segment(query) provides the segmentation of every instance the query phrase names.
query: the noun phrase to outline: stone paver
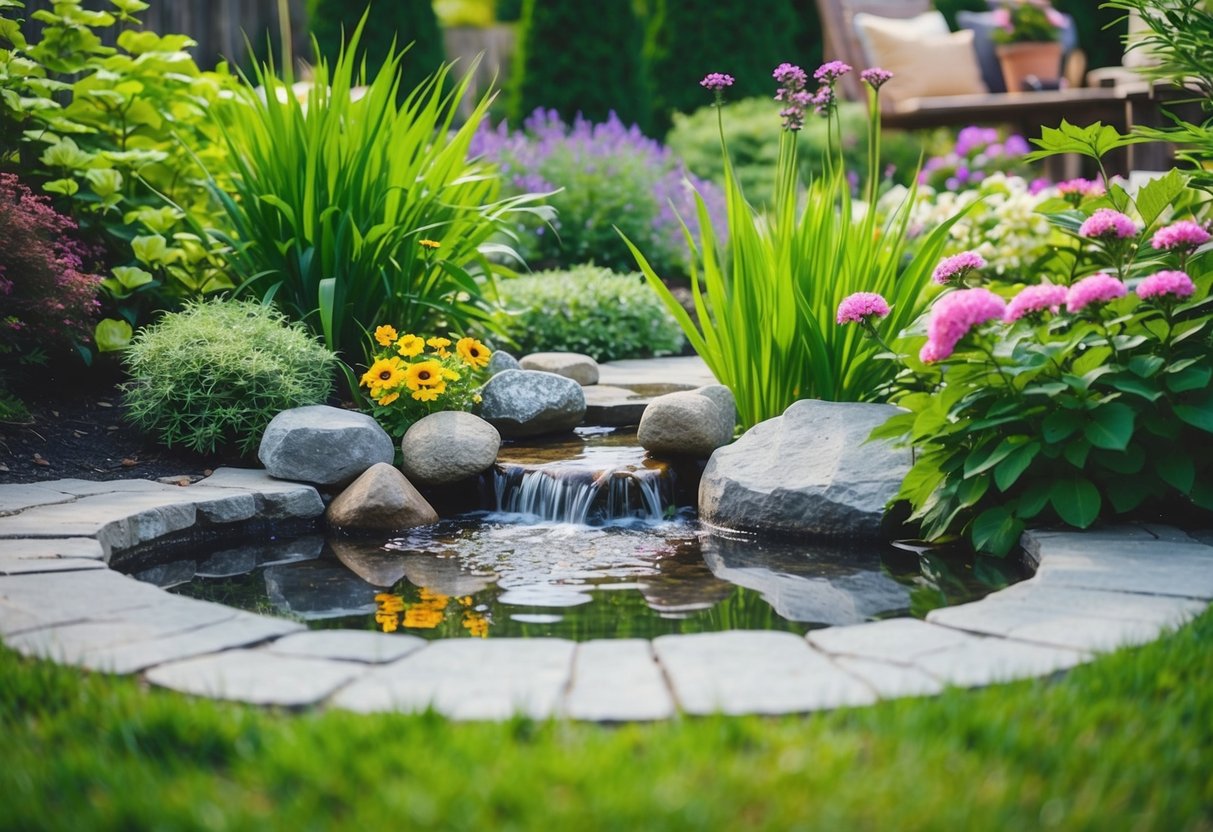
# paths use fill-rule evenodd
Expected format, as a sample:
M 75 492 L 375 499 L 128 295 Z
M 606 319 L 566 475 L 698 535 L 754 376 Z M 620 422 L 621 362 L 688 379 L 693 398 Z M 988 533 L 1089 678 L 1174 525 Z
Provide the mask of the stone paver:
M 162 665 L 149 671 L 146 676 L 152 684 L 193 695 L 235 700 L 255 704 L 288 707 L 300 707 L 319 703 L 340 687 L 364 672 L 364 666 L 353 663 L 285 656 L 250 650 L 230 650 L 223 653 Z
M 810 631 L 806 637 L 813 646 L 827 653 L 861 658 L 880 662 L 898 664 L 912 664 L 917 658 L 933 652 L 960 647 L 972 638 L 952 629 L 926 623 L 916 619 L 902 618 L 885 620 L 844 627 L 833 627 Z
M 974 637 L 960 646 L 926 654 L 913 661 L 915 666 L 948 684 L 963 687 L 976 687 L 1046 675 L 1075 666 L 1091 658 L 1090 654 L 997 638 Z
M 1038 560 L 1037 579 L 1044 584 L 1126 592 L 1168 595 L 1213 600 L 1213 547 L 1196 542 L 1189 543 L 1152 539 L 1119 539 L 1105 531 L 1103 538 L 1085 539 L 1085 533 L 1055 533 L 1039 534 L 1030 532 L 1025 535 L 1025 549 Z
M 870 704 L 877 698 L 866 685 L 833 664 L 822 654 L 811 649 L 804 639 L 788 633 L 768 631 L 733 631 L 677 636 L 661 636 L 653 640 L 654 649 L 669 677 L 676 699 L 684 711 L 693 714 L 794 713 L 841 706 Z
M 0 578 L 0 636 L 8 637 L 23 630 L 105 618 L 117 612 L 138 607 L 153 606 L 163 601 L 164 593 L 158 588 L 109 570 L 95 570 L 9 576 Z
M 73 501 L 74 497 L 67 493 L 35 484 L 8 484 L 0 486 L 0 517 L 12 515 L 32 507 Z
M 104 560 L 104 552 L 99 542 L 90 538 L 67 538 L 24 539 L 0 540 L 0 558 L 14 559 L 49 559 L 60 558 Z
M 938 693 L 943 689 L 943 685 L 938 679 L 916 668 L 850 656 L 836 656 L 833 660 L 836 665 L 864 682 L 882 699 L 932 695 Z
M 586 641 L 578 645 L 574 660 L 571 685 L 565 701 L 564 714 L 575 719 L 610 722 L 657 720 L 672 717 L 675 712 L 674 702 L 657 663 L 649 641 L 636 639 Z
M 367 664 L 381 664 L 395 661 L 424 646 L 426 641 L 416 636 L 347 630 L 321 630 L 296 633 L 277 640 L 266 646 L 265 650 L 280 655 L 359 662 Z
M 392 711 L 419 712 L 429 708 L 454 719 L 481 720 L 505 719 L 517 713 L 540 719 L 556 715 L 562 694 L 570 681 L 575 643 L 559 639 L 439 640 L 395 663 L 376 669 L 337 694 L 332 701 L 335 706 L 361 712 Z

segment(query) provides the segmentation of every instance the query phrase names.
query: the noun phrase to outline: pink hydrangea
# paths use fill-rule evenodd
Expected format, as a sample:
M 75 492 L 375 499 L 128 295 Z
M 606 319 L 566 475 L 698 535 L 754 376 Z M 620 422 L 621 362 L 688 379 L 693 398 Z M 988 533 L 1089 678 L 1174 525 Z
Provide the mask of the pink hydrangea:
M 1079 177 L 1064 181 L 1057 184 L 1057 190 L 1062 196 L 1077 195 L 1081 197 L 1094 197 L 1103 195 L 1105 191 L 1104 187 L 1098 182 Z
M 1153 248 L 1161 250 L 1194 249 L 1210 241 L 1211 236 L 1203 226 L 1191 220 L 1182 220 L 1160 229 L 1152 236 L 1151 244 Z
M 1062 304 L 1066 303 L 1067 291 L 1065 287 L 1052 284 L 1041 284 L 1026 287 L 1010 301 L 1003 319 L 1009 323 L 1029 315 L 1038 314 L 1047 311 L 1057 314 Z
M 932 309 L 927 326 L 928 340 L 920 352 L 920 359 L 928 364 L 949 357 L 953 352 L 957 343 L 974 328 L 989 321 L 1002 318 L 1006 311 L 1006 304 L 999 296 L 984 288 L 974 288 L 947 293 L 941 296 Z
M 1095 303 L 1106 303 L 1126 295 L 1127 291 L 1125 284 L 1111 275 L 1100 273 L 1085 277 L 1070 287 L 1066 297 L 1066 307 L 1068 312 L 1076 313 Z
M 845 297 L 838 307 L 836 319 L 837 324 L 854 323 L 865 323 L 870 316 L 883 318 L 889 314 L 890 308 L 886 300 L 879 293 L 859 292 Z
M 1104 239 L 1109 238 L 1124 239 L 1138 234 L 1138 227 L 1132 219 L 1123 213 L 1107 208 L 1100 208 L 1080 226 L 1079 233 L 1081 237 Z
M 1157 298 L 1169 296 L 1180 299 L 1190 297 L 1195 291 L 1195 286 L 1191 278 L 1184 271 L 1170 270 L 1164 270 L 1155 273 L 1143 279 L 1136 289 L 1137 295 L 1143 299 Z
M 943 259 L 936 267 L 931 278 L 938 284 L 946 285 L 958 282 L 964 278 L 969 272 L 984 268 L 987 264 L 984 258 L 979 254 L 973 251 L 965 251 Z

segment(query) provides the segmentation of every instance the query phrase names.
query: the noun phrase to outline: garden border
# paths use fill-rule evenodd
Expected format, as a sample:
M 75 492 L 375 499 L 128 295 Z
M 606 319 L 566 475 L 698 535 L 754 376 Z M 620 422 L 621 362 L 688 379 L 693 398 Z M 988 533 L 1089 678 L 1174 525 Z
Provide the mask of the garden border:
M 519 713 L 538 718 L 556 717 L 611 722 L 664 719 L 678 715 L 799 713 L 940 692 L 946 686 L 972 687 L 1053 674 L 1120 647 L 1148 642 L 1199 615 L 1213 599 L 1213 531 L 1186 533 L 1168 527 L 1139 525 L 1084 532 L 1030 531 L 1022 538 L 1025 551 L 1036 567 L 1036 576 L 975 602 L 931 611 L 925 621 L 903 618 L 816 630 L 803 637 L 784 632 L 748 631 L 663 636 L 648 640 L 452 639 L 432 642 L 406 635 L 347 630 L 309 631 L 298 623 L 177 596 L 107 568 L 113 554 L 187 530 L 246 521 L 316 518 L 324 512 L 323 500 L 312 486 L 274 480 L 258 469 L 221 469 L 200 483 L 184 487 L 142 480 L 102 482 L 67 480 L 25 485 L 0 485 L 0 640 L 22 654 L 97 671 L 140 675 L 152 684 L 185 693 L 281 707 L 332 706 L 361 712 L 434 710 L 456 719 L 503 719 Z

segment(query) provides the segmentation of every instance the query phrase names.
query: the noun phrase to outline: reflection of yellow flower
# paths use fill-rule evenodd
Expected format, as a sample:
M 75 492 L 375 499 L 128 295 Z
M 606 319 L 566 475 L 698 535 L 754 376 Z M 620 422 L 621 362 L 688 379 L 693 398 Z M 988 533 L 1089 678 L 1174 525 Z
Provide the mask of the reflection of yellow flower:
M 404 614 L 403 623 L 406 628 L 432 629 L 438 626 L 443 618 L 442 610 L 438 610 L 422 605 L 416 605 L 409 608 Z
M 362 377 L 361 381 L 363 385 L 372 388 L 372 396 L 380 395 L 379 391 L 385 388 L 395 387 L 405 381 L 404 363 L 398 358 L 377 359 Z
M 484 616 L 472 611 L 466 611 L 464 617 L 462 626 L 469 631 L 470 636 L 481 638 L 488 638 L 489 622 Z
M 459 340 L 456 345 L 457 352 L 464 362 L 476 368 L 484 368 L 489 362 L 491 352 L 479 341 L 470 337 L 466 337 Z
M 375 339 L 380 346 L 387 346 L 394 342 L 398 336 L 397 331 L 391 325 L 383 325 L 376 328 L 374 335 Z
M 436 387 L 424 388 L 419 389 L 412 393 L 412 399 L 417 401 L 428 402 L 436 401 L 440 395 L 445 392 L 445 385 Z
M 378 608 L 375 614 L 375 619 L 385 633 L 393 632 L 398 628 L 400 621 L 400 612 L 405 608 L 402 596 L 385 593 L 379 593 L 375 597 Z
M 387 406 L 399 398 L 399 392 L 393 392 L 378 399 L 378 404 L 382 406 Z
M 437 354 L 442 357 L 446 357 L 450 354 L 446 348 L 450 346 L 452 342 L 448 339 L 443 337 L 434 337 L 427 340 L 426 344 L 436 351 Z
M 427 239 L 422 239 L 417 242 L 421 246 L 435 249 L 440 247 L 441 243 L 433 240 Z
M 400 337 L 396 342 L 396 346 L 399 354 L 405 357 L 414 357 L 419 354 L 424 350 L 425 343 L 423 339 L 413 334 L 407 334 Z
M 444 608 L 449 601 L 449 596 L 444 594 L 434 592 L 423 586 L 419 591 L 419 597 L 422 602 L 428 602 L 436 604 Z
M 424 387 L 435 387 L 444 386 L 442 375 L 443 368 L 438 361 L 431 359 L 408 365 L 404 372 L 404 381 L 410 390 L 416 391 Z

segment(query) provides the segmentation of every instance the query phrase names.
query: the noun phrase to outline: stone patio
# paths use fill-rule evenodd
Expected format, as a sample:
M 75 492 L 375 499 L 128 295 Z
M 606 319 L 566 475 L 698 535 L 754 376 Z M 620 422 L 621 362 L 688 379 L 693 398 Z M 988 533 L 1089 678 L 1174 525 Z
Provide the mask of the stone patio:
M 577 643 L 560 639 L 464 639 L 429 642 L 409 635 L 354 631 L 308 631 L 300 624 L 170 594 L 107 568 L 111 558 L 127 549 L 183 530 L 255 519 L 308 519 L 323 513 L 322 497 L 309 486 L 275 480 L 259 470 L 222 469 L 189 487 L 134 480 L 103 483 L 75 480 L 0 486 L 0 640 L 23 654 L 101 672 L 142 675 L 149 683 L 185 693 L 281 707 L 338 707 L 362 712 L 435 710 L 456 719 L 502 719 L 516 713 L 610 722 L 664 719 L 678 714 L 781 714 L 869 704 L 882 699 L 935 694 L 948 685 L 971 687 L 1057 673 L 1117 647 L 1144 643 L 1200 614 L 1213 598 L 1213 535 L 1144 525 L 1083 533 L 1042 531 L 1025 534 L 1024 548 L 1037 567 L 1035 576 L 977 602 L 933 611 L 924 620 L 894 619 L 813 631 L 805 638 L 782 632 L 742 631 Z

